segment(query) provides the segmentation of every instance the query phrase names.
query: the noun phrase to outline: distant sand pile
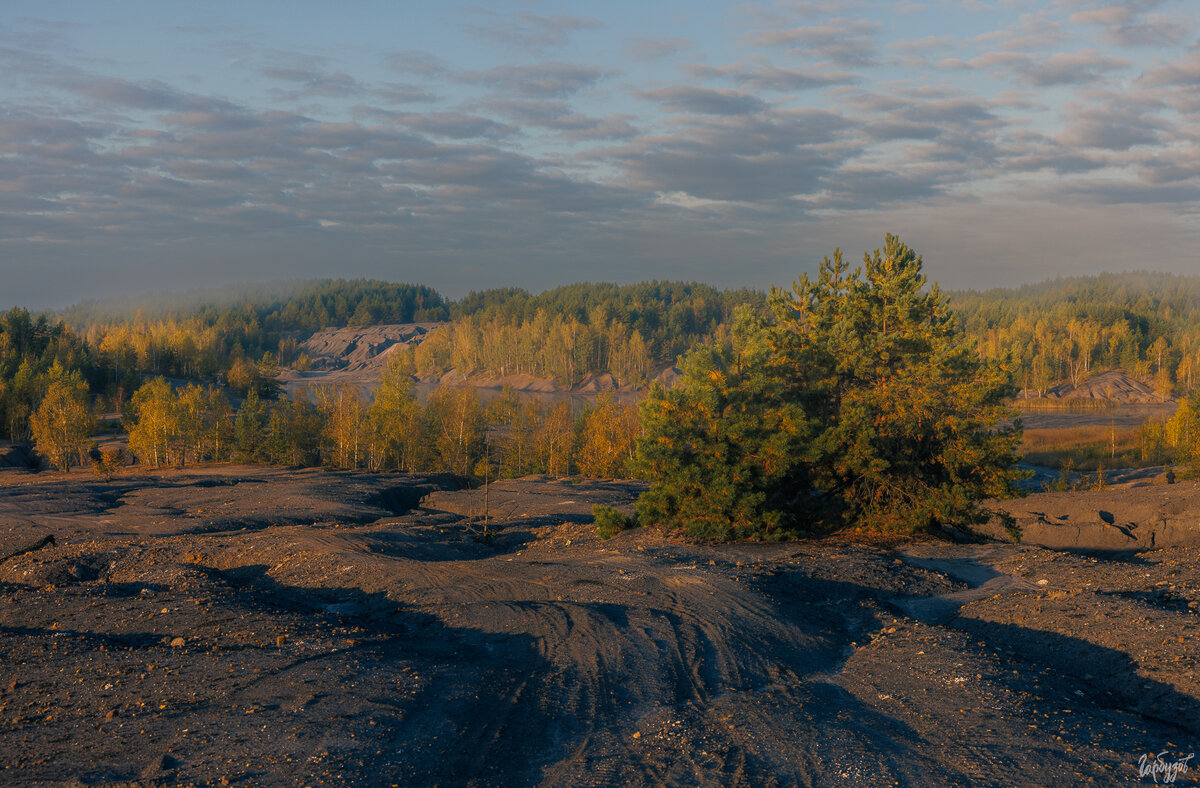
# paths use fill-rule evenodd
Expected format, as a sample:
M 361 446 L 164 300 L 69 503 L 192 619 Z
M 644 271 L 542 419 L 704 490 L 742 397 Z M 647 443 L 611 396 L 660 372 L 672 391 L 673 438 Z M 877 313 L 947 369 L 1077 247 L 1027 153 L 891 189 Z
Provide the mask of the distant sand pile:
M 303 372 L 291 369 L 284 369 L 280 377 L 288 393 L 293 393 L 301 386 L 311 387 L 350 383 L 370 392 L 377 385 L 389 355 L 398 348 L 420 343 L 442 323 L 408 323 L 322 330 L 312 335 L 299 347 L 311 359 L 311 370 Z M 554 380 L 521 373 L 497 377 L 479 374 L 466 376 L 453 369 L 442 374 L 416 380 L 419 385 L 466 385 L 485 390 L 499 390 L 507 386 L 523 393 L 553 398 L 566 396 L 592 400 L 602 393 L 611 392 L 621 398 L 634 397 L 642 388 L 621 383 L 608 373 L 591 373 L 575 386 L 564 386 Z M 673 365 L 659 370 L 651 379 L 669 388 L 678 382 L 681 373 Z
M 1045 395 L 1045 399 L 1080 400 L 1102 400 L 1125 404 L 1158 403 L 1162 401 L 1151 385 L 1136 379 L 1121 370 L 1112 370 L 1094 376 L 1078 384 L 1062 383 L 1049 389 Z
M 428 333 L 440 324 L 434 323 L 410 323 L 328 329 L 317 332 L 302 345 L 302 350 L 311 358 L 313 370 L 354 372 L 371 367 L 382 368 L 383 356 L 397 345 L 419 344 Z

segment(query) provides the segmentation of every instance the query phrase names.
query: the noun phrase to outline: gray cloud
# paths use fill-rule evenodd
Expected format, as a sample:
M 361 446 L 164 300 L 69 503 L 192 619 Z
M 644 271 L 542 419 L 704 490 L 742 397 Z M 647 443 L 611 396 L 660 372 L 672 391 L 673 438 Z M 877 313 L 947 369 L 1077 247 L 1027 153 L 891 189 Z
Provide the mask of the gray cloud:
M 1017 67 L 1020 79 L 1028 84 L 1041 87 L 1092 82 L 1103 79 L 1106 73 L 1121 69 L 1131 65 L 1131 61 L 1125 59 L 1104 55 L 1092 50 L 1075 53 L 1057 53 L 1049 57 Z
M 421 134 L 459 139 L 469 139 L 478 138 L 499 139 L 518 133 L 519 129 L 513 125 L 499 123 L 489 118 L 457 112 L 437 112 L 432 113 L 393 115 L 393 120 Z
M 692 45 L 690 39 L 680 38 L 669 38 L 635 37 L 625 46 L 625 50 L 628 55 L 639 60 L 655 60 L 668 57 Z
M 1164 121 L 1132 106 L 1110 105 L 1096 106 L 1071 106 L 1068 111 L 1071 123 L 1058 139 L 1068 146 L 1123 151 L 1139 145 L 1153 145 L 1159 142 L 1167 125 Z
M 760 111 L 768 107 L 765 102 L 753 95 L 731 90 L 717 90 L 688 86 L 675 86 L 644 91 L 638 94 L 644 98 L 659 102 L 666 109 L 673 112 L 719 115 L 740 115 Z
M 531 14 L 502 14 L 485 7 L 474 7 L 463 11 L 471 21 L 462 23 L 463 29 L 481 38 L 513 47 L 522 51 L 541 50 L 566 44 L 570 34 L 580 31 L 596 30 L 605 28 L 604 23 L 594 19 L 561 15 L 544 16 Z
M 754 65 L 736 64 L 715 67 L 702 64 L 687 64 L 683 70 L 695 79 L 707 80 L 729 78 L 742 86 L 753 90 L 786 92 L 816 89 L 856 82 L 859 76 L 851 72 L 824 68 L 800 67 L 782 67 L 769 64 Z
M 772 47 L 788 47 L 845 66 L 867 66 L 876 64 L 876 47 L 874 36 L 879 30 L 878 24 L 868 20 L 858 19 L 835 18 L 829 20 L 827 24 L 802 26 L 785 29 L 756 30 L 746 37 L 751 46 Z
M 450 70 L 441 59 L 431 53 L 420 50 L 408 50 L 389 53 L 385 58 L 390 68 L 403 73 L 429 78 L 436 78 L 446 75 Z
M 1149 2 L 1139 2 L 1133 1 L 1076 12 L 1068 18 L 1072 24 L 1101 26 L 1104 30 L 1104 39 L 1109 43 L 1124 46 L 1171 46 L 1183 42 L 1191 33 L 1193 26 L 1163 14 L 1146 13 L 1151 9 L 1162 4 L 1156 0 Z
M 231 109 L 233 105 L 226 101 L 179 91 L 171 86 L 156 80 L 134 83 L 123 79 L 85 75 L 78 75 L 56 79 L 57 85 L 97 105 L 146 110 L 207 111 Z
M 601 117 L 593 117 L 576 112 L 566 102 L 557 100 L 497 100 L 484 103 L 487 109 L 526 126 L 538 127 L 562 132 L 572 139 L 585 140 L 625 139 L 635 136 L 640 132 L 630 122 L 631 116 L 618 114 Z
M 270 79 L 292 83 L 299 83 L 299 87 L 289 90 L 274 90 L 276 97 L 288 100 L 318 97 L 342 97 L 355 95 L 363 92 L 364 88 L 351 76 L 342 72 L 324 73 L 306 69 L 269 67 L 264 70 L 264 76 Z
M 487 86 L 501 92 L 535 98 L 561 98 L 593 86 L 612 73 L 595 67 L 552 61 L 526 66 L 499 66 L 486 71 L 462 72 L 456 73 L 453 78 L 457 81 Z
M 672 137 L 644 138 L 612 153 L 638 185 L 661 193 L 683 193 L 699 199 L 731 201 L 766 201 L 811 193 L 820 187 L 821 178 L 830 173 L 857 150 L 841 141 L 850 122 L 838 115 L 817 110 L 789 111 L 772 110 L 753 115 L 717 117 L 689 124 Z

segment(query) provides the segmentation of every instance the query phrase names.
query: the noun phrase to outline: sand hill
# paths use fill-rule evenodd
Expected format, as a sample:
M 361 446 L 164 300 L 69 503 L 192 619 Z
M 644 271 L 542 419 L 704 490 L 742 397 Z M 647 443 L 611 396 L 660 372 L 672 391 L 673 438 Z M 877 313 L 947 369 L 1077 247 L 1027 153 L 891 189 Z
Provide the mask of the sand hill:
M 320 386 L 349 383 L 368 391 L 375 389 L 390 353 L 401 347 L 418 344 L 443 323 L 412 323 L 325 329 L 314 334 L 302 343 L 301 349 L 311 360 L 311 371 L 283 370 L 281 377 L 286 390 L 292 393 L 301 386 Z M 484 375 L 463 375 L 457 370 L 451 370 L 442 375 L 417 381 L 421 385 L 470 385 L 480 389 L 499 390 L 507 386 L 521 392 L 537 396 L 593 399 L 601 393 L 612 392 L 624 399 L 638 394 L 641 389 L 621 384 L 610 373 L 592 373 L 575 386 L 563 386 L 555 381 L 526 374 L 515 374 L 499 377 Z M 669 387 L 678 381 L 681 372 L 673 366 L 668 366 L 658 371 L 653 380 Z
M 1163 401 L 1151 385 L 1139 380 L 1120 370 L 1114 370 L 1101 373 L 1077 384 L 1065 382 L 1050 388 L 1046 394 L 1046 399 L 1081 399 L 1104 400 L 1125 404 L 1158 403 Z

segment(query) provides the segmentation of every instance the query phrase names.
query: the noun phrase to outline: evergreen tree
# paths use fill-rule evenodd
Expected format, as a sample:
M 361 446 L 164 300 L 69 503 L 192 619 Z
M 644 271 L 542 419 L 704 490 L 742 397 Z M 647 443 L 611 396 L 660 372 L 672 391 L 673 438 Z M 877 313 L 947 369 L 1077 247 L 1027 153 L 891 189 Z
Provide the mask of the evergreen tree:
M 234 439 L 236 451 L 240 458 L 246 461 L 258 461 L 264 459 L 266 453 L 265 438 L 266 427 L 269 416 L 266 405 L 259 399 L 256 389 L 251 388 L 248 395 L 239 409 L 234 424 Z
M 637 444 L 637 470 L 652 486 L 637 502 L 638 522 L 685 529 L 697 537 L 725 539 L 748 537 L 777 538 L 803 529 L 804 495 L 811 487 L 803 459 L 806 440 L 812 436 L 801 405 L 785 393 L 788 371 L 772 351 L 766 324 L 748 309 L 741 309 L 729 341 L 697 347 L 681 361 L 681 380 L 669 390 L 656 384 L 640 408 L 643 436 Z
M 1019 426 L 998 426 L 1011 414 L 1003 402 L 1014 392 L 1004 372 L 981 359 L 962 333 L 937 286 L 926 290 L 921 258 L 890 234 L 882 250 L 865 256 L 863 267 L 851 273 L 839 252 L 822 262 L 816 282 L 802 276 L 789 291 L 772 289 L 767 320 L 742 315 L 728 347 L 712 347 L 695 352 L 686 361 L 684 384 L 675 392 L 656 391 L 642 408 L 646 433 L 638 448 L 641 465 L 652 488 L 638 504 L 642 521 L 685 527 L 703 536 L 763 536 L 850 524 L 888 530 L 910 530 L 936 523 L 968 523 L 980 518 L 979 499 L 1010 494 Z

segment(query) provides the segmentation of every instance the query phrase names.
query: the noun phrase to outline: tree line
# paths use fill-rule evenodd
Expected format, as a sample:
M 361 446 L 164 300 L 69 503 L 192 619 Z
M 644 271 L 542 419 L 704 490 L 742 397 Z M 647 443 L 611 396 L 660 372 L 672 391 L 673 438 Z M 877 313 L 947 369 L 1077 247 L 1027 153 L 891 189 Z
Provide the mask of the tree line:
M 1143 272 L 1062 279 L 1013 289 L 954 293 L 949 295 L 968 335 L 976 338 L 981 356 L 996 361 L 1011 371 L 1018 386 L 1043 396 L 1052 384 L 1065 380 L 1076 384 L 1097 372 L 1119 368 L 1153 382 L 1161 397 L 1184 396 L 1200 387 L 1200 277 Z
M 565 399 L 549 405 L 507 389 L 486 403 L 472 387 L 438 387 L 421 404 L 400 356 L 394 353 L 369 401 L 354 385 L 316 388 L 293 397 L 263 398 L 252 388 L 236 410 L 220 387 L 195 385 L 173 386 L 162 376 L 149 380 L 129 398 L 122 420 L 132 458 L 144 466 L 158 467 L 232 461 L 267 463 L 297 467 L 322 465 L 342 469 L 415 472 L 445 472 L 468 478 L 504 478 L 534 474 L 627 477 L 639 428 L 636 408 L 608 396 L 578 409 Z M 65 374 L 46 396 L 34 416 L 36 449 L 62 470 L 82 463 L 89 449 L 94 419 L 89 409 L 86 386 L 76 378 Z

